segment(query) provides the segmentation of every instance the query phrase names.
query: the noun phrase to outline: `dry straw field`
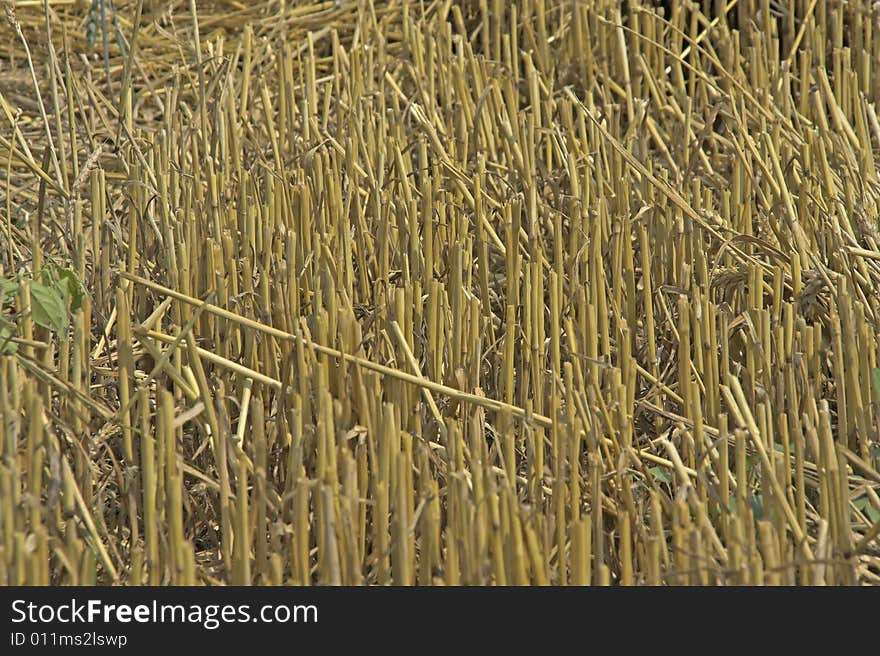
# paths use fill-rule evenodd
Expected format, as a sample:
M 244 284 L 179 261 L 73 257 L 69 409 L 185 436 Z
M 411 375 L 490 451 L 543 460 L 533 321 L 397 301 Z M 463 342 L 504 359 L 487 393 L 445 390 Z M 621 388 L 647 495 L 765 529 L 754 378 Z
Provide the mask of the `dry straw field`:
M 0 59 L 0 584 L 861 585 L 880 582 L 880 183 L 877 154 L 880 147 L 880 9 L 869 1 L 797 0 L 612 1 L 608 0 L 336 0 L 332 1 L 4 0 Z

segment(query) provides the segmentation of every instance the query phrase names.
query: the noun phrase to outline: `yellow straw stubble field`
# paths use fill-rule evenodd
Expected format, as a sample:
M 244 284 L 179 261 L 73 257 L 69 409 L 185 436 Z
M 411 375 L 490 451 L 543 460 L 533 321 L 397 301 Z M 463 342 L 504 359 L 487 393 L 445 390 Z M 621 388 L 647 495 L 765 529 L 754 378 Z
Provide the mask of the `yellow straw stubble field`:
M 567 0 L 224 2 L 5 2 L 0 55 L 0 420 L 0 584 L 92 584 L 871 584 L 880 581 L 880 347 L 880 237 L 878 213 L 880 14 L 872 3 L 805 0 L 653 3 Z

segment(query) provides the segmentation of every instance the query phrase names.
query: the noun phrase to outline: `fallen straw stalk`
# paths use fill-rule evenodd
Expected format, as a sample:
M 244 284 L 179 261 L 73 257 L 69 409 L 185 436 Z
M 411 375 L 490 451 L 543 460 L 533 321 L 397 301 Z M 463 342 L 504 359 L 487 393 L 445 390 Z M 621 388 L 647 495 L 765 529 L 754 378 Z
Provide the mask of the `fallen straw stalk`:
M 189 296 L 128 272 L 118 271 L 120 276 L 130 281 L 198 308 L 207 313 L 233 321 L 242 326 L 256 330 L 280 340 L 299 342 L 315 351 L 376 372 L 388 377 L 407 382 L 450 397 L 458 401 L 470 403 L 494 411 L 506 411 L 527 422 L 547 428 L 552 427 L 552 421 L 549 417 L 535 413 L 531 413 L 519 407 L 496 400 L 472 394 L 411 374 L 317 343 L 303 336 L 286 332 Z
M 128 272 L 120 271 L 118 275 L 130 281 L 172 298 L 196 307 L 203 311 L 229 320 L 279 339 L 290 341 L 298 341 L 320 353 L 331 356 L 430 391 L 443 394 L 462 402 L 467 402 L 494 411 L 506 411 L 523 420 L 547 428 L 553 427 L 552 419 L 543 415 L 529 412 L 519 407 L 496 400 L 458 390 L 442 384 L 352 355 L 324 345 L 318 344 L 302 336 L 288 333 L 168 288 Z M 199 354 L 207 360 L 228 368 L 254 380 L 259 380 L 276 389 L 281 389 L 282 383 L 198 347 Z M 634 453 L 648 461 L 672 469 L 676 469 L 672 461 L 639 449 L 633 449 Z M 147 335 L 168 343 L 173 342 L 175 338 L 156 331 L 148 331 Z M 696 477 L 698 472 L 685 466 L 684 470 L 690 477 Z M 614 441 L 602 436 L 601 441 L 607 446 L 614 446 Z
M 197 347 L 197 351 L 200 357 L 207 361 L 225 368 L 249 379 L 262 383 L 273 389 L 281 390 L 283 386 L 280 381 L 218 355 L 200 347 Z M 152 338 L 170 345 L 175 341 L 175 337 L 153 330 L 149 330 L 144 333 Z M 184 338 L 183 342 L 186 342 L 188 338 Z

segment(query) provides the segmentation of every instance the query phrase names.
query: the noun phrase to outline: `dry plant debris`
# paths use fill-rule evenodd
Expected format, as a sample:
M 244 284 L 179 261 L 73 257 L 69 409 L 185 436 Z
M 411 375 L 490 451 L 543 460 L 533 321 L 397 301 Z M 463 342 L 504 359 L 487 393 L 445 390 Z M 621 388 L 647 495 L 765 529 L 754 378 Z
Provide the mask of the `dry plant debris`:
M 603 585 L 872 584 L 880 581 L 880 234 L 878 228 L 880 13 L 877 3 L 818 0 L 641 1 L 363 0 L 258 2 L 5 0 L 0 55 L 0 584 L 596 584 Z

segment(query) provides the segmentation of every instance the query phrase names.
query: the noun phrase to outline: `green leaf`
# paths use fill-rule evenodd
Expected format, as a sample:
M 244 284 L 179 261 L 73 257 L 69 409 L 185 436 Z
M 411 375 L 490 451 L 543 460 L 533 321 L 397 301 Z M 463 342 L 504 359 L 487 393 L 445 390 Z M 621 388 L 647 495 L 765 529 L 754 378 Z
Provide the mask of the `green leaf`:
M 85 293 L 84 287 L 72 270 L 58 267 L 55 269 L 59 279 L 58 285 L 59 289 L 64 289 L 64 296 L 70 299 L 70 312 L 76 312 L 81 308 Z
M 17 353 L 18 344 L 10 340 L 14 337 L 12 330 L 8 327 L 4 326 L 0 326 L 0 355 L 7 355 Z
M 880 521 L 880 511 L 877 510 L 870 501 L 866 494 L 853 501 L 853 506 L 860 511 L 873 523 Z
M 72 269 L 63 267 L 51 261 L 40 271 L 39 279 L 45 286 L 54 288 L 60 296 L 65 306 L 70 308 L 71 313 L 75 312 L 80 309 L 86 292 L 84 286 Z
M 871 378 L 872 376 L 872 385 L 874 393 L 875 402 L 880 403 L 880 368 L 875 367 L 872 370 Z
M 750 501 L 755 520 L 759 520 L 763 518 L 764 510 L 764 505 L 762 495 L 751 495 Z
M 19 285 L 14 281 L 4 277 L 0 277 L 0 306 L 5 302 L 7 298 L 13 296 L 18 291 Z
M 663 467 L 655 466 L 648 469 L 655 480 L 662 483 L 671 483 L 672 479 Z
M 32 318 L 37 324 L 62 334 L 66 332 L 68 321 L 67 306 L 62 297 L 56 289 L 47 286 L 34 280 L 31 284 L 31 294 Z

